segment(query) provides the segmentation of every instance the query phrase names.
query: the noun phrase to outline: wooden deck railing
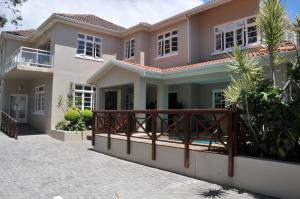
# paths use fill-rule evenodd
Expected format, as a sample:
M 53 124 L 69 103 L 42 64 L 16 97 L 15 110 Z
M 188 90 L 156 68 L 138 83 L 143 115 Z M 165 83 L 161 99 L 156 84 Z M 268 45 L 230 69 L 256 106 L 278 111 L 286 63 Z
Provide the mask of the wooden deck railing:
M 231 178 L 233 175 L 233 163 L 236 152 L 238 139 L 236 113 L 230 110 L 216 109 L 197 109 L 193 110 L 134 110 L 112 111 L 105 110 L 93 111 L 93 120 L 92 143 L 95 146 L 95 138 L 96 134 L 107 134 L 107 145 L 108 151 L 111 147 L 111 135 L 118 135 L 125 136 L 127 141 L 127 153 L 130 154 L 131 148 L 131 138 L 138 138 L 151 140 L 152 150 L 152 159 L 156 160 L 156 149 L 157 141 L 164 142 L 169 142 L 184 145 L 184 165 L 187 169 L 189 166 L 189 156 L 190 146 L 194 145 L 207 146 L 209 151 L 211 147 L 220 149 L 228 155 L 228 174 Z
M 10 137 L 17 139 L 18 139 L 18 122 L 16 120 L 6 113 L 2 111 L 1 114 L 1 131 Z

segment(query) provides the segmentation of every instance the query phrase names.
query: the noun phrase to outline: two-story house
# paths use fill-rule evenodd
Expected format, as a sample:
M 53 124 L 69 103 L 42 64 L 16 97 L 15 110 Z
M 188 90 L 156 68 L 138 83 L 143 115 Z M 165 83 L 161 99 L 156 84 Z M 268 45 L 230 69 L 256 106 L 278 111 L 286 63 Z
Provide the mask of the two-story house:
M 35 30 L 17 31 L 6 31 L 1 34 L 0 43 L 0 60 L 2 75 L 1 91 L 2 95 L 1 99 L 2 109 L 20 122 L 28 123 L 41 131 L 48 132 L 63 118 L 63 111 L 58 109 L 56 105 L 59 96 L 67 96 L 70 82 L 75 84 L 74 96 L 81 99 L 82 103 L 75 105 L 82 109 L 140 109 L 155 108 L 159 109 L 190 108 L 225 108 L 222 91 L 230 82 L 230 72 L 227 66 L 228 62 L 225 54 L 231 51 L 234 45 L 239 45 L 248 50 L 251 55 L 260 60 L 265 66 L 267 62 L 267 53 L 261 44 L 259 33 L 256 23 L 256 17 L 259 12 L 260 0 L 214 0 L 152 25 L 146 23 L 142 23 L 127 29 L 114 24 L 92 15 L 54 14 Z M 282 86 L 287 77 L 287 66 L 284 62 L 276 72 L 277 85 Z M 290 56 L 294 56 L 295 46 L 289 42 L 281 47 L 282 52 Z M 266 75 L 270 77 L 270 71 L 266 66 Z

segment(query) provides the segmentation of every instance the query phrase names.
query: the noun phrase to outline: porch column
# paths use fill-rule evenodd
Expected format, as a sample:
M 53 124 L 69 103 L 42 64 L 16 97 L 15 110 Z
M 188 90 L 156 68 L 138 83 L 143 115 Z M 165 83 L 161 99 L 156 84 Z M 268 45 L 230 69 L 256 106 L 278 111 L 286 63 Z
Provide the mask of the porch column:
M 157 109 L 168 109 L 168 96 L 169 98 L 168 89 L 168 85 L 160 84 L 158 85 L 157 86 Z
M 134 83 L 134 109 L 137 110 L 145 110 L 146 108 L 146 80 L 143 78 L 138 78 Z
M 97 94 L 96 94 L 97 99 L 96 108 L 95 106 L 96 110 L 104 110 L 105 108 L 105 89 L 101 88 L 97 88 L 96 91 L 97 89 Z

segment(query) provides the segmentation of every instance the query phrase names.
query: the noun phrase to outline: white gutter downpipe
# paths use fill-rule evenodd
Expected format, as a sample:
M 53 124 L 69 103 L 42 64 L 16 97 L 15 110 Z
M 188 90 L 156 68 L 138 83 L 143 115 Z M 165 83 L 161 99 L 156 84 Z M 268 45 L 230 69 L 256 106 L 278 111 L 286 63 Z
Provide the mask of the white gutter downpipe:
M 187 64 L 190 64 L 191 62 L 191 50 L 190 45 L 191 47 L 191 41 L 190 43 L 191 39 L 191 34 L 190 36 L 191 30 L 190 31 L 191 26 L 190 21 L 190 17 L 186 15 L 185 15 L 187 19 L 187 37 L 188 43 L 187 41 L 188 45 L 188 55 Z

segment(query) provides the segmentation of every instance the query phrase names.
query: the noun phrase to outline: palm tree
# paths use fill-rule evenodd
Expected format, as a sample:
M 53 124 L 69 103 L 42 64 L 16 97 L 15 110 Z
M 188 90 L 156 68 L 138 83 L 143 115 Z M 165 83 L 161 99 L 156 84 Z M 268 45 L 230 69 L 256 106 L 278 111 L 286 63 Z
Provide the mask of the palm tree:
M 299 14 L 296 18 L 296 23 L 294 24 L 295 28 L 296 29 L 294 29 L 297 35 L 296 34 L 297 38 L 300 37 L 300 16 Z
M 245 108 L 247 116 L 246 120 L 251 131 L 256 141 L 258 141 L 258 138 L 254 129 L 253 128 L 251 116 L 249 112 L 248 96 L 248 92 L 257 86 L 263 79 L 263 74 L 262 67 L 259 66 L 257 61 L 249 56 L 246 51 L 242 51 L 240 47 L 234 46 L 232 55 L 230 55 L 230 62 L 228 66 L 232 72 L 231 79 L 232 79 L 231 83 L 224 92 L 224 96 L 227 103 L 228 102 L 230 106 L 240 108 Z M 241 103 L 244 107 L 240 107 Z
M 271 69 L 273 85 L 275 86 L 275 78 L 274 67 L 278 64 L 280 59 L 278 49 L 282 43 L 284 39 L 286 31 L 287 26 L 286 13 L 283 4 L 281 0 L 265 0 L 262 4 L 261 10 L 257 20 L 257 24 L 260 30 L 262 42 L 265 46 L 266 45 L 269 52 L 269 64 Z

